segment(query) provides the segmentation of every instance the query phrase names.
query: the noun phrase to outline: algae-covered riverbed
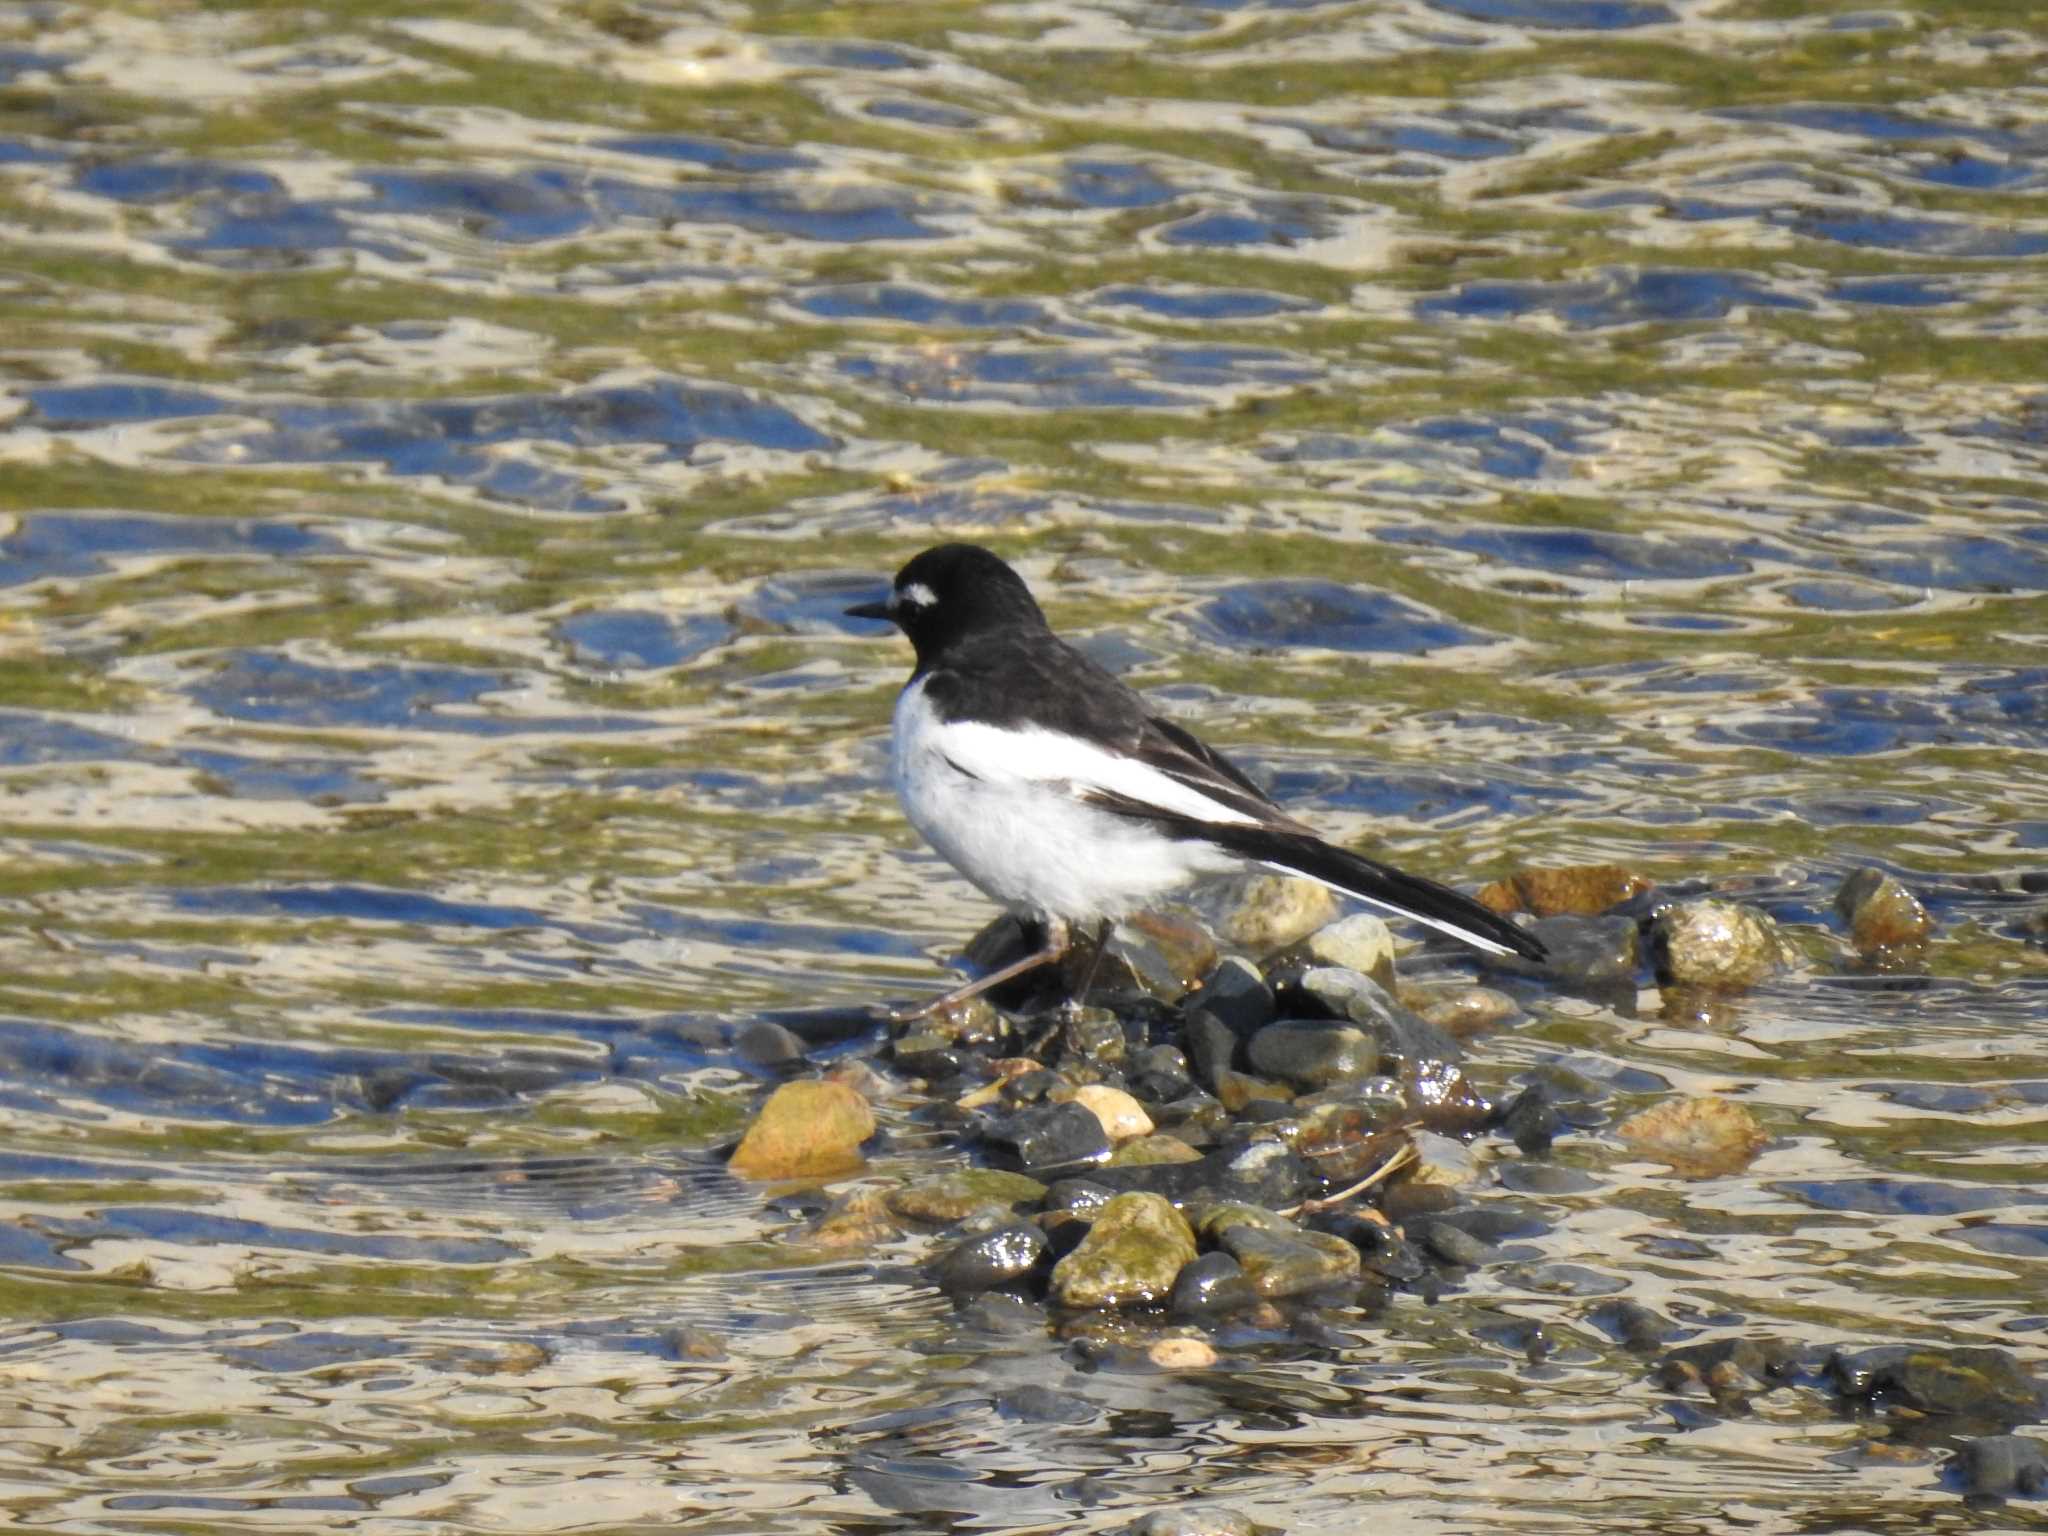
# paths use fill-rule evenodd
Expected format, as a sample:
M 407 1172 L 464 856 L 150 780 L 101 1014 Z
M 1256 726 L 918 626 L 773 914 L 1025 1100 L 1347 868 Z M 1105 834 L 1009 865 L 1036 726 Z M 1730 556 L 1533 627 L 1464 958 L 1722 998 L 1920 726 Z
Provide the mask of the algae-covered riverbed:
M 2048 1368 L 2048 776 L 2048 21 L 2015 0 L 1333 0 L 1329 3 L 553 4 L 460 0 L 297 6 L 24 0 L 0 17 L 0 1523 L 57 1531 L 1116 1531 L 1154 1514 L 1307 1531 L 2004 1530 L 2041 1506 L 1966 1502 L 1946 1461 L 1967 1427 L 1786 1382 L 1750 1395 L 1691 1390 L 1601 1321 L 1634 1302 L 1700 1341 L 1992 1348 Z M 989 909 L 911 836 L 886 786 L 883 732 L 908 653 L 842 614 L 918 548 L 957 537 L 1016 560 L 1059 626 L 1329 834 L 1467 888 L 1526 868 L 1613 864 L 1774 917 L 1792 962 L 1740 993 L 1508 983 L 1520 1013 L 1470 1044 L 1464 1070 L 1498 1104 L 1540 1080 L 1582 1108 L 1546 1152 L 1479 1136 L 1480 1192 L 1527 1214 L 1505 1262 L 1438 1266 L 1380 1306 L 1216 1335 L 1212 1364 L 1162 1368 L 1081 1343 L 1057 1316 L 1005 1332 L 970 1323 L 921 1270 L 935 1235 L 887 1225 L 818 1242 L 815 1206 L 926 1180 L 979 1157 L 887 1062 L 867 1167 L 817 1192 L 736 1180 L 720 1161 L 769 1086 L 758 1021 L 796 1018 L 818 1069 L 882 1050 L 845 1010 L 932 990 Z M 1694 1177 L 1642 1156 L 1614 1128 L 1647 1108 L 1702 1095 L 1739 1103 L 1767 1138 L 1742 1167 Z M 1932 942 L 1879 964 L 1858 956 L 1833 898 L 1861 866 L 1894 874 L 1932 914 Z M 1462 980 L 1473 962 L 1432 947 L 1403 975 Z

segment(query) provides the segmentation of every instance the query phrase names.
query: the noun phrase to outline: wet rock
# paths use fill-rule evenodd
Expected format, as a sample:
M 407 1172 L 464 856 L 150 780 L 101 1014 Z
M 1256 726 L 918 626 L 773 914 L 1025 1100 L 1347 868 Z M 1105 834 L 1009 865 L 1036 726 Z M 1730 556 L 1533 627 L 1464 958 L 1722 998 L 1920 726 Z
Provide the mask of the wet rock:
M 1181 1050 L 1169 1045 L 1144 1047 L 1130 1054 L 1126 1064 L 1127 1082 L 1136 1095 L 1157 1104 L 1165 1104 L 1180 1099 L 1194 1088 L 1195 1082 L 1186 1057 Z
M 1144 1190 L 1180 1203 L 1195 1200 L 1237 1200 L 1273 1208 L 1294 1204 L 1316 1183 L 1305 1161 L 1279 1141 L 1257 1141 L 1245 1146 L 1218 1149 L 1191 1163 L 1096 1168 L 1089 1173 L 1090 1180 L 1119 1190 Z
M 1342 1237 L 1359 1251 L 1363 1270 L 1392 1284 L 1405 1285 L 1421 1280 L 1429 1271 L 1429 1266 L 1419 1251 L 1401 1233 L 1361 1215 L 1347 1213 L 1334 1218 L 1335 1235 Z
M 1273 1232 L 1247 1226 L 1233 1228 L 1220 1239 L 1223 1249 L 1236 1258 L 1252 1287 L 1267 1300 L 1308 1294 L 1356 1280 L 1362 1271 L 1358 1251 L 1350 1244 L 1327 1234 L 1311 1231 Z
M 1153 1121 L 1134 1097 L 1123 1090 L 1092 1082 L 1075 1089 L 1072 1100 L 1095 1114 L 1112 1145 L 1151 1134 L 1155 1128 Z
M 2010 1434 L 1980 1437 L 1961 1444 L 1949 1471 L 1966 1497 L 1988 1499 L 2048 1494 L 2048 1444 L 2030 1436 Z
M 734 1052 L 749 1065 L 772 1071 L 786 1071 L 800 1066 L 806 1058 L 806 1044 L 793 1031 L 782 1025 L 766 1019 L 756 1019 L 744 1026 L 734 1040 Z
M 1850 874 L 1838 891 L 1833 905 L 1849 926 L 1853 945 L 1866 957 L 1881 958 L 1912 950 L 1923 944 L 1933 931 L 1933 921 L 1921 902 L 1899 880 L 1873 867 L 1863 867 Z
M 1282 1084 L 1246 1073 L 1227 1070 L 1219 1074 L 1214 1090 L 1224 1109 L 1235 1115 L 1243 1115 L 1257 1101 L 1276 1102 L 1283 1105 L 1292 1101 L 1292 1091 Z
M 1638 923 L 1624 916 L 1601 917 L 1558 917 L 1539 919 L 1529 925 L 1529 932 L 1547 947 L 1550 960 L 1539 972 L 1559 984 L 1588 990 L 1634 984 L 1641 958 Z
M 1500 1112 L 1500 1128 L 1525 1156 L 1536 1156 L 1548 1151 L 1556 1138 L 1565 1128 L 1565 1122 L 1546 1084 L 1538 1082 L 1527 1086 Z
M 1834 1353 L 1825 1368 L 1828 1379 L 1845 1397 L 1893 1400 L 1920 1413 L 1952 1415 L 1987 1424 L 2007 1426 L 2036 1421 L 2048 1405 L 2048 1384 L 2028 1373 L 2010 1352 L 1989 1346 L 1944 1348 L 1900 1345 Z
M 963 1304 L 958 1319 L 960 1327 L 999 1337 L 1023 1337 L 1043 1334 L 1046 1324 L 1045 1313 L 1041 1307 L 1020 1297 L 998 1293 L 977 1296 Z
M 1089 1232 L 1077 1248 L 1053 1266 L 1050 1295 L 1061 1306 L 1095 1309 L 1148 1305 L 1166 1299 L 1181 1269 L 1196 1257 L 1195 1237 L 1187 1222 L 1169 1201 L 1155 1194 L 1133 1193 L 1117 1195 L 1102 1208 Z
M 1602 1187 L 1602 1180 L 1583 1170 L 1525 1159 L 1499 1167 L 1498 1178 L 1502 1188 L 1515 1192 L 1550 1197 L 1591 1193 Z
M 880 1193 L 872 1189 L 858 1189 L 835 1199 L 808 1225 L 803 1240 L 812 1247 L 845 1250 L 868 1248 L 899 1236 L 901 1229 Z
M 1626 1299 L 1613 1299 L 1601 1303 L 1587 1314 L 1586 1322 L 1632 1352 L 1648 1354 L 1684 1335 L 1685 1329 L 1642 1304 Z
M 1251 1038 L 1247 1052 L 1254 1071 L 1281 1080 L 1300 1090 L 1311 1092 L 1372 1076 L 1379 1068 L 1379 1049 L 1372 1039 L 1356 1026 L 1334 1020 L 1282 1020 L 1266 1026 Z
M 1577 1297 L 1611 1295 L 1626 1289 L 1629 1283 L 1624 1279 L 1583 1265 L 1562 1262 L 1515 1265 L 1504 1278 L 1503 1282 L 1537 1294 Z
M 1217 1349 L 1204 1338 L 1185 1336 L 1170 1336 L 1156 1341 L 1147 1347 L 1146 1356 L 1149 1363 L 1162 1370 L 1179 1371 L 1205 1369 L 1214 1366 L 1219 1358 Z
M 1068 1071 L 1078 1066 L 1098 1072 L 1119 1069 L 1125 1059 L 1127 1043 L 1123 1022 L 1117 1014 L 1105 1008 L 1083 1008 L 1067 1011 L 1062 1017 L 1059 1028 L 1059 1058 Z
M 1232 946 L 1259 955 L 1291 945 L 1327 923 L 1338 913 L 1335 895 L 1318 883 L 1287 875 L 1259 874 L 1246 877 L 1236 890 L 1234 903 L 1219 922 L 1219 933 Z
M 1368 976 L 1390 990 L 1394 983 L 1395 941 L 1387 923 L 1373 914 L 1361 913 L 1350 915 L 1316 929 L 1302 944 L 1308 961 L 1312 966 L 1348 969 Z
M 1513 998 L 1493 988 L 1473 985 L 1403 987 L 1396 996 L 1400 1004 L 1428 1023 L 1463 1043 L 1500 1026 L 1517 1017 L 1521 1010 Z
M 1030 1106 L 1006 1115 L 986 1116 L 979 1129 L 980 1140 L 993 1162 L 1028 1174 L 1046 1175 L 1102 1162 L 1110 1153 L 1110 1143 L 1100 1120 L 1080 1103 L 1068 1102 Z
M 717 1362 L 727 1358 L 727 1352 L 721 1341 L 708 1331 L 693 1326 L 685 1325 L 664 1331 L 661 1342 L 663 1352 L 668 1359 L 681 1362 Z
M 1087 1177 L 1062 1178 L 1047 1188 L 1043 1203 L 1046 1212 L 1071 1212 L 1092 1220 L 1118 1191 Z
M 884 1196 L 888 1210 L 900 1220 L 934 1226 L 952 1226 L 977 1211 L 992 1207 L 1013 1210 L 1038 1207 L 1048 1194 L 1045 1184 L 1020 1173 L 991 1169 L 967 1169 L 948 1172 L 893 1189 Z
M 1157 1134 L 1136 1137 L 1117 1145 L 1107 1166 L 1148 1166 L 1162 1164 L 1178 1164 L 1201 1161 L 1202 1153 L 1188 1143 L 1170 1135 Z
M 1214 1092 L 1222 1079 L 1234 1069 L 1240 1057 L 1243 1041 L 1219 1016 L 1206 1009 L 1200 1009 L 1190 1014 L 1182 1034 L 1183 1043 L 1202 1084 Z
M 1212 1251 L 1200 1255 L 1180 1270 L 1169 1298 L 1169 1309 L 1175 1316 L 1205 1318 L 1240 1312 L 1255 1304 L 1260 1298 L 1237 1260 L 1227 1252 Z
M 1417 1159 L 1403 1172 L 1402 1183 L 1413 1185 L 1433 1185 L 1453 1189 L 1468 1187 L 1477 1181 L 1480 1166 L 1479 1157 L 1474 1147 L 1450 1137 L 1426 1131 L 1416 1131 L 1410 1139 Z
M 1184 1006 L 1190 1019 L 1202 1011 L 1211 1014 L 1231 1031 L 1237 1040 L 1245 1040 L 1275 1017 L 1274 992 L 1258 969 L 1240 956 L 1229 956 L 1218 964 Z
M 1652 928 L 1652 951 L 1660 983 L 1735 991 L 1752 987 L 1786 963 L 1786 948 L 1774 921 L 1758 910 L 1725 900 L 1711 898 L 1677 904 L 1659 916 Z
M 1484 1129 L 1496 1119 L 1495 1107 L 1466 1079 L 1461 1069 L 1450 1062 L 1438 1060 L 1411 1061 L 1403 1069 L 1401 1083 L 1415 1117 L 1429 1131 L 1447 1135 L 1472 1135 Z
M 1189 912 L 1152 910 L 1135 913 L 1117 927 L 1119 940 L 1141 939 L 1144 945 L 1140 958 L 1131 962 L 1151 995 L 1171 1000 L 1181 998 L 1215 967 L 1220 955 L 1214 934 Z
M 1033 1223 L 1010 1220 L 984 1233 L 972 1235 L 946 1249 L 929 1263 L 927 1271 L 936 1287 L 956 1296 L 999 1288 L 1027 1277 L 1048 1259 L 1049 1245 L 1045 1232 Z
M 1667 1391 L 1704 1390 L 1720 1400 L 1744 1400 L 1787 1379 L 1798 1362 L 1798 1351 L 1779 1341 L 1736 1338 L 1714 1340 L 1673 1349 L 1660 1361 L 1655 1374 L 1659 1385 Z
M 1477 899 L 1497 912 L 1507 914 L 1524 910 L 1540 917 L 1599 914 L 1650 889 L 1654 883 L 1646 877 L 1616 865 L 1592 865 L 1545 869 L 1535 868 L 1518 871 L 1507 880 L 1492 883 L 1477 893 Z
M 727 1166 L 738 1176 L 753 1179 L 820 1178 L 852 1171 L 862 1165 L 861 1146 L 875 1132 L 875 1122 L 869 1104 L 851 1088 L 836 1082 L 806 1081 L 783 1084 L 772 1093 L 743 1137 Z
M 1499 1260 L 1503 1256 L 1499 1248 L 1448 1220 L 1446 1216 L 1423 1216 L 1405 1222 L 1405 1235 L 1429 1254 L 1444 1263 L 1464 1267 L 1479 1267 Z
M 1382 1187 L 1378 1205 L 1380 1212 L 1390 1221 L 1404 1223 L 1420 1216 L 1445 1212 L 1456 1208 L 1460 1200 L 1459 1192 L 1450 1186 L 1400 1180 Z
M 1151 1513 L 1122 1528 L 1112 1536 L 1252 1536 L 1260 1528 L 1247 1516 L 1233 1510 L 1204 1508 Z
M 1747 1166 L 1769 1139 L 1751 1112 L 1742 1105 L 1718 1097 L 1702 1096 L 1664 1102 L 1633 1116 L 1616 1128 L 1616 1135 L 1634 1151 L 1669 1165 L 1673 1171 L 1687 1178 L 1709 1178 L 1733 1172 Z
M 1028 1383 L 996 1395 L 991 1404 L 1002 1418 L 1028 1423 L 1080 1424 L 1090 1422 L 1099 1416 L 1101 1410 L 1081 1394 Z

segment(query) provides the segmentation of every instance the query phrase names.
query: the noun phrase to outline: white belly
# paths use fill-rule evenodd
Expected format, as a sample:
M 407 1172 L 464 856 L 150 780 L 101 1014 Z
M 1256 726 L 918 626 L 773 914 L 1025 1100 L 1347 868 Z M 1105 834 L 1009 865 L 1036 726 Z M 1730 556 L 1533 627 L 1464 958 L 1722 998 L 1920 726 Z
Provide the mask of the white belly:
M 1015 772 L 997 772 L 979 758 L 980 774 L 969 774 L 948 760 L 940 742 L 943 731 L 917 683 L 905 689 L 895 708 L 892 773 L 907 818 L 928 843 L 984 894 L 1014 911 L 1079 923 L 1122 916 L 1208 872 L 1238 867 L 1239 861 L 1202 842 L 1168 840 L 1151 827 L 1079 802 L 1067 781 L 1030 778 L 1021 763 Z

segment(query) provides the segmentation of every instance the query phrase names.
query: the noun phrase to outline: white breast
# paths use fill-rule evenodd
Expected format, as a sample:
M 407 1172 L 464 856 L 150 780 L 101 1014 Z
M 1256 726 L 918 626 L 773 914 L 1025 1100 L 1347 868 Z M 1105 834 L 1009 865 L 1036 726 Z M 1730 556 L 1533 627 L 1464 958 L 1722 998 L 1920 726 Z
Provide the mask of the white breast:
M 1153 827 L 1084 803 L 1078 796 L 1090 788 L 1107 789 L 1200 819 L 1238 822 L 1249 819 L 1154 770 L 1054 733 L 939 720 L 918 679 L 900 694 L 893 717 L 893 779 L 907 817 L 927 842 L 987 896 L 1014 910 L 1080 922 L 1124 915 L 1204 873 L 1237 867 L 1239 861 L 1204 842 L 1172 840 Z

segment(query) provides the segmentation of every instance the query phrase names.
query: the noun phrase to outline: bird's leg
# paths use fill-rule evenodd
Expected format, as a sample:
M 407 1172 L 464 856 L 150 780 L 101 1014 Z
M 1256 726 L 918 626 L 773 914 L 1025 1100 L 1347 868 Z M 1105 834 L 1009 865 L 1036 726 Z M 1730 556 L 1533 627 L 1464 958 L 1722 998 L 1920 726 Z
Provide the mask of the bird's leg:
M 1038 967 L 1059 961 L 1072 945 L 1071 931 L 1063 919 L 1048 918 L 1044 947 L 987 975 L 947 992 L 931 1002 L 910 1010 L 892 1011 L 891 1018 L 895 1023 L 911 1022 L 931 1017 Z
M 1106 954 L 1107 947 L 1113 928 L 1113 919 L 1104 918 L 1099 925 L 1093 939 L 1093 953 L 1080 982 L 1067 1001 L 1067 1007 L 1076 1013 L 1085 1003 L 1087 995 L 1096 979 Z

